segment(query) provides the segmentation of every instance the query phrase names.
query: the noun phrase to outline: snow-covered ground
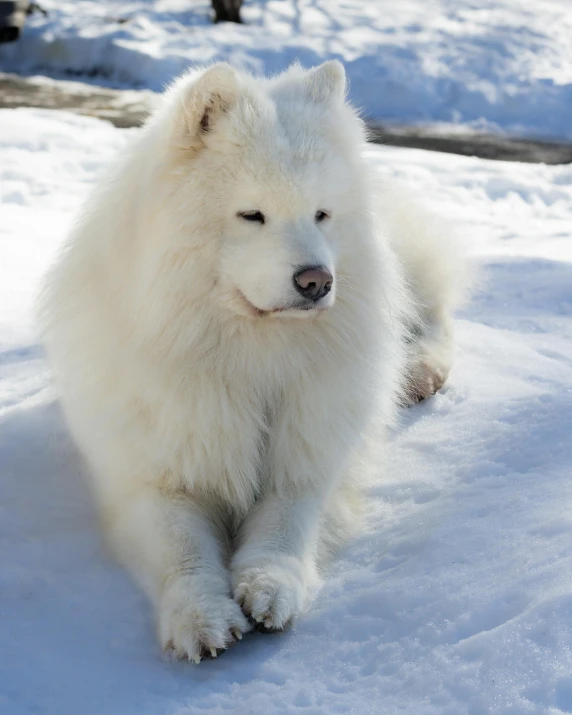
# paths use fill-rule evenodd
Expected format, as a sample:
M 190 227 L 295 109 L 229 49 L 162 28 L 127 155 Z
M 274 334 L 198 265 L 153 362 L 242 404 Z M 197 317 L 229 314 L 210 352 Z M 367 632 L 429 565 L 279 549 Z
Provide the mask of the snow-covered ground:
M 458 320 L 458 359 L 447 389 L 426 404 L 404 412 L 386 475 L 370 488 L 369 531 L 345 549 L 332 566 L 315 605 L 294 630 L 282 635 L 251 635 L 218 660 L 195 665 L 162 662 L 155 643 L 150 608 L 124 572 L 110 560 L 100 540 L 81 465 L 62 424 L 32 327 L 31 308 L 38 281 L 97 175 L 132 130 L 118 130 L 101 121 L 41 110 L 0 110 L 0 644 L 0 712 L 10 715 L 213 715 L 331 715 L 490 715 L 554 715 L 572 712 L 572 324 L 572 168 L 502 163 L 395 148 L 371 148 L 367 155 L 389 179 L 405 179 L 457 225 L 483 263 L 483 285 Z
M 350 81 L 350 97 L 371 119 L 402 123 L 446 123 L 523 136 L 572 139 L 572 3 L 568 0 L 277 0 L 245 0 L 243 14 L 246 24 L 241 26 L 225 23 L 213 26 L 209 0 L 41 0 L 50 16 L 34 15 L 27 22 L 21 41 L 0 47 L 0 70 L 21 72 L 76 73 L 131 86 L 136 85 L 158 90 L 191 64 L 223 59 L 258 72 L 275 73 L 296 60 L 311 66 L 334 56 L 345 63 Z

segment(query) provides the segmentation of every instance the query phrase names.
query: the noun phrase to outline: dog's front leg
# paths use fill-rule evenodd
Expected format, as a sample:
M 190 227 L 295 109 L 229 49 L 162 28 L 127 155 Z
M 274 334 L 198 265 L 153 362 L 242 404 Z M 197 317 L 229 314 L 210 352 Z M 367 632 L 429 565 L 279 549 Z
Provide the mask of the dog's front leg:
M 315 558 L 323 503 L 321 498 L 307 494 L 281 496 L 276 493 L 271 493 L 262 498 L 244 525 L 240 546 L 233 559 L 231 571 L 235 599 L 247 614 L 270 630 L 282 629 L 291 623 L 305 607 L 313 589 L 318 583 Z
M 303 375 L 297 384 L 284 394 L 271 419 L 262 495 L 243 525 L 237 550 L 231 562 L 231 573 L 234 596 L 247 614 L 270 629 L 282 629 L 297 617 L 308 603 L 320 581 L 316 563 L 325 527 L 336 492 L 343 482 L 356 449 L 360 446 L 362 428 L 367 417 L 370 391 L 360 383 L 348 380 L 343 362 L 339 359 L 333 363 L 316 365 L 316 373 Z
M 217 650 L 226 648 L 234 639 L 250 628 L 238 605 L 231 598 L 229 573 L 226 566 L 224 537 L 218 526 L 220 522 L 214 509 L 203 499 L 197 499 L 188 493 L 149 487 L 130 495 L 128 499 L 116 504 L 108 519 L 112 539 L 120 557 L 138 578 L 156 604 L 159 641 L 166 653 L 197 662 L 204 656 L 215 656 Z

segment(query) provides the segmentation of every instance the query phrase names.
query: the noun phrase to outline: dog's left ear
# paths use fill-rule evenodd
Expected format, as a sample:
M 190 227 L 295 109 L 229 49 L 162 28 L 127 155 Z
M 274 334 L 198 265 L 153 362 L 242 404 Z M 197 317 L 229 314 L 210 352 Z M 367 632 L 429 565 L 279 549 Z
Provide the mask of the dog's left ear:
M 316 102 L 327 104 L 343 102 L 346 94 L 346 75 L 342 63 L 337 60 L 330 60 L 308 71 L 305 80 L 305 89 L 310 99 Z
M 210 131 L 219 116 L 230 109 L 238 97 L 238 78 L 232 67 L 225 63 L 217 63 L 208 69 L 189 87 L 183 100 L 184 104 L 184 111 L 188 130 L 192 138 L 197 138 Z

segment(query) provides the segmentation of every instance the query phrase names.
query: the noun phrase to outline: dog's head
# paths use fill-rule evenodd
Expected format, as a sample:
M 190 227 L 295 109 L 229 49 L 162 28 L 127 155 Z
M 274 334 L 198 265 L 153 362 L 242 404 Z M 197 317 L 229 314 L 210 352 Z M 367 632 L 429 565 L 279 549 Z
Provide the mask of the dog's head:
M 213 275 L 213 298 L 221 299 L 228 309 L 245 316 L 286 318 L 314 316 L 334 305 L 339 281 L 338 273 L 340 257 L 351 248 L 354 232 L 360 230 L 354 219 L 363 202 L 363 170 L 359 151 L 364 138 L 362 123 L 345 101 L 346 80 L 342 64 L 333 60 L 307 72 L 296 66 L 276 78 L 262 80 L 235 71 L 228 64 L 217 64 L 204 71 L 185 76 L 174 85 L 167 101 L 177 158 L 170 175 L 176 177 L 176 190 L 171 192 L 180 216 L 180 226 L 188 227 L 188 239 L 205 246 L 213 264 L 203 267 Z

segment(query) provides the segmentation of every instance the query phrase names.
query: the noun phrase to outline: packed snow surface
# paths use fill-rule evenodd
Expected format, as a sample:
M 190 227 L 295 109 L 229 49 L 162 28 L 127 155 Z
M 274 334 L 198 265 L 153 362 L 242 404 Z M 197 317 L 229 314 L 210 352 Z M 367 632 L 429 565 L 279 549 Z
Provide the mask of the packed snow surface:
M 331 57 L 344 61 L 350 81 L 350 97 L 371 119 L 401 123 L 443 122 L 524 136 L 572 139 L 572 3 L 568 0 L 263 0 L 246 0 L 243 10 L 245 25 L 212 24 L 210 1 L 201 0 L 41 0 L 48 17 L 38 13 L 29 18 L 20 41 L 0 47 L 0 70 L 94 75 L 122 85 L 136 85 L 158 90 L 189 66 L 222 59 L 260 73 L 276 73 L 296 60 L 309 67 Z
M 369 490 L 368 529 L 331 565 L 314 606 L 292 631 L 281 635 L 250 635 L 219 659 L 198 665 L 162 662 L 155 642 L 150 607 L 123 570 L 112 561 L 101 542 L 81 463 L 62 423 L 33 328 L 31 309 L 39 278 L 57 251 L 78 207 L 101 170 L 134 130 L 120 131 L 99 120 L 40 110 L 0 111 L 0 644 L 0 711 L 9 715 L 103 715 L 287 714 L 423 715 L 556 714 L 572 712 L 572 492 L 570 440 L 572 429 L 572 167 L 510 164 L 389 147 L 368 149 L 368 157 L 391 181 L 404 180 L 457 227 L 483 265 L 481 284 L 472 303 L 458 317 L 458 360 L 445 390 L 427 403 L 406 411 L 395 435 L 390 463 Z

